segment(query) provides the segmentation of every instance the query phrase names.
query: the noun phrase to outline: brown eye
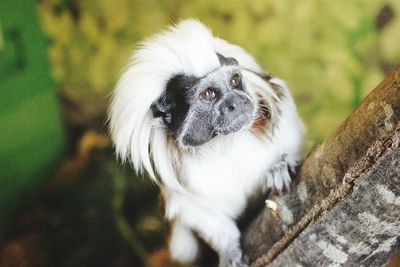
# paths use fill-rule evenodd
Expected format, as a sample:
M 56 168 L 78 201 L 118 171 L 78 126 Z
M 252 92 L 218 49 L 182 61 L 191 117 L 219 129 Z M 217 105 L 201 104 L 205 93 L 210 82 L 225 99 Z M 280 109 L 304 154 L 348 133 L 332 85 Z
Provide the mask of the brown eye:
M 209 88 L 205 90 L 200 94 L 200 98 L 205 101 L 209 101 L 213 100 L 216 96 L 215 91 L 211 88 Z
M 230 82 L 231 86 L 235 87 L 235 88 L 239 87 L 241 83 L 241 79 L 239 75 L 237 74 L 235 74 L 231 77 Z

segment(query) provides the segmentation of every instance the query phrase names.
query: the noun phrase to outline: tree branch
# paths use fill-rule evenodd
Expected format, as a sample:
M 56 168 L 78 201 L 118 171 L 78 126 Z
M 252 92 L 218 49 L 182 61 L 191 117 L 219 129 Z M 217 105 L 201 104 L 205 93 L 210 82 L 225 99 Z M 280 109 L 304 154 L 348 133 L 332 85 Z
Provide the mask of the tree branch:
M 369 94 L 332 136 L 314 150 L 304 163 L 298 177 L 291 187 L 291 192 L 283 197 L 272 197 L 278 205 L 278 211 L 273 211 L 266 208 L 257 216 L 244 233 L 243 245 L 246 259 L 255 266 L 280 266 L 300 264 L 311 265 L 323 265 L 334 264 L 341 265 L 368 264 L 381 265 L 388 261 L 391 254 L 400 248 L 400 172 L 400 152 L 399 148 L 400 132 L 400 65 L 374 91 Z

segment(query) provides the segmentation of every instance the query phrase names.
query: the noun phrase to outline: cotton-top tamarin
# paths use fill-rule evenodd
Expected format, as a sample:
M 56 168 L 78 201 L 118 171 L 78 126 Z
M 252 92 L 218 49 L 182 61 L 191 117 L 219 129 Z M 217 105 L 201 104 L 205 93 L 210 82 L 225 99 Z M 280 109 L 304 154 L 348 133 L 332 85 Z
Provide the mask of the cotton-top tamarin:
M 165 216 L 172 224 L 172 234 L 169 246 L 171 257 L 178 262 L 189 264 L 195 260 L 199 251 L 198 236 L 219 254 L 219 266 L 248 266 L 243 262 L 240 241 L 240 232 L 235 222 L 246 207 L 247 201 L 255 192 L 273 188 L 279 191 L 289 186 L 290 174 L 299 159 L 303 130 L 290 92 L 283 81 L 265 72 L 246 51 L 239 47 L 212 35 L 209 29 L 197 20 L 189 19 L 181 22 L 143 41 L 135 51 L 115 89 L 109 111 L 110 130 L 117 154 L 123 161 L 129 161 L 137 171 L 145 170 L 152 180 L 159 184 L 165 203 Z

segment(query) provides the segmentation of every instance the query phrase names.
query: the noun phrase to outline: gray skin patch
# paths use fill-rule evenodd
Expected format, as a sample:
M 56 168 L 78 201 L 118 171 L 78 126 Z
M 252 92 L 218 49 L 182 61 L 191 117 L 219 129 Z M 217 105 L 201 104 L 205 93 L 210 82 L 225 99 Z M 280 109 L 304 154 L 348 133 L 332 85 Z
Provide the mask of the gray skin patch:
M 191 90 L 193 93 L 190 95 L 186 95 L 188 101 L 189 107 L 187 114 L 178 135 L 178 142 L 183 146 L 197 146 L 205 143 L 217 135 L 226 135 L 236 132 L 245 127 L 251 125 L 254 118 L 254 111 L 255 107 L 252 100 L 241 81 L 242 75 L 238 66 L 234 65 L 227 65 L 220 68 L 198 80 Z M 214 97 L 205 100 L 202 96 L 206 90 Z M 241 82 L 234 85 L 232 83 L 233 76 Z
M 225 135 L 236 132 L 245 127 L 251 125 L 254 120 L 255 114 L 255 106 L 251 97 L 248 93 L 245 86 L 242 82 L 242 75 L 238 65 L 224 65 L 203 77 L 198 78 L 181 74 L 175 75 L 167 82 L 166 89 L 160 97 L 151 105 L 151 109 L 155 118 L 160 118 L 161 123 L 169 130 L 171 134 L 177 141 L 181 147 L 190 146 L 197 146 L 205 143 L 217 135 Z M 228 60 L 229 63 L 238 63 L 234 60 Z

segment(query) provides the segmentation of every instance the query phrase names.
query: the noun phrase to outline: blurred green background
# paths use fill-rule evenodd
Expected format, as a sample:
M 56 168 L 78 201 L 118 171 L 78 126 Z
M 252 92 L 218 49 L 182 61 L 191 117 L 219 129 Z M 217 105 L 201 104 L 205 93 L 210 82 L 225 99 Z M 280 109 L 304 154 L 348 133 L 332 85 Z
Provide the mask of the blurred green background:
M 400 0 L 359 0 L 347 1 L 307 0 L 301 1 L 281 0 L 223 1 L 201 0 L 184 1 L 180 0 L 95 0 L 0 0 L 0 262 L 0 266 L 92 266 L 159 265 L 165 258 L 166 223 L 162 220 L 162 212 L 157 203 L 157 189 L 145 179 L 135 176 L 128 166 L 120 167 L 115 162 L 105 123 L 105 115 L 111 91 L 136 42 L 181 18 L 196 17 L 208 25 L 216 35 L 241 46 L 254 56 L 265 69 L 287 81 L 307 129 L 307 151 L 330 135 L 334 130 L 369 92 L 400 62 Z

